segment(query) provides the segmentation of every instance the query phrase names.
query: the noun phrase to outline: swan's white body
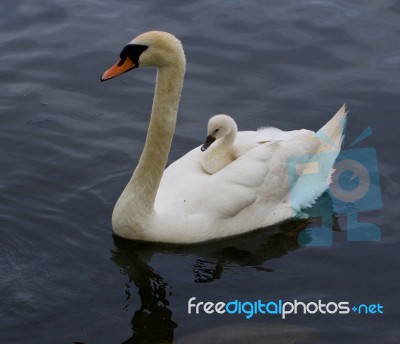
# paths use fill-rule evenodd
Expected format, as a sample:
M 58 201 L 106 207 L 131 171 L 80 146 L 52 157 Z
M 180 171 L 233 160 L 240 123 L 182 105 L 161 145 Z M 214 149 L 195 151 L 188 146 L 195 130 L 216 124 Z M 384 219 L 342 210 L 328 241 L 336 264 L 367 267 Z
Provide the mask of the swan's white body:
M 138 57 L 138 64 L 158 67 L 155 95 L 148 133 L 142 155 L 132 177 L 115 205 L 112 218 L 113 229 L 116 234 L 125 238 L 151 241 L 177 243 L 196 243 L 239 234 L 277 223 L 295 216 L 301 209 L 311 206 L 326 189 L 333 164 L 340 150 L 347 113 L 344 106 L 338 112 L 317 134 L 308 130 L 298 130 L 287 132 L 274 128 L 253 132 L 238 132 L 235 143 L 242 142 L 244 146 L 263 141 L 277 141 L 272 144 L 257 144 L 219 171 L 211 175 L 203 170 L 200 162 L 204 153 L 198 146 L 165 169 L 175 125 L 185 69 L 185 58 L 180 42 L 171 34 L 160 32 L 148 32 L 137 37 L 129 44 L 148 47 Z M 121 66 L 121 62 L 103 75 L 102 80 L 106 80 L 126 71 L 114 72 Z M 320 168 L 315 172 L 316 161 Z M 309 166 L 313 166 L 314 170 L 310 172 Z

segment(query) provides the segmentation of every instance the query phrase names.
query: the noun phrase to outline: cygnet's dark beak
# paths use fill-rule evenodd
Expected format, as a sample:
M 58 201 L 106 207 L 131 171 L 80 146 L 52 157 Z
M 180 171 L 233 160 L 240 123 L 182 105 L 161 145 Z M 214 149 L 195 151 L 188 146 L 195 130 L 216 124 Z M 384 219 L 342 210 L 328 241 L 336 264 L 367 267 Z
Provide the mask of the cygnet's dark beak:
M 204 143 L 201 148 L 201 151 L 205 151 L 216 139 L 216 138 L 210 135 L 208 135 Z

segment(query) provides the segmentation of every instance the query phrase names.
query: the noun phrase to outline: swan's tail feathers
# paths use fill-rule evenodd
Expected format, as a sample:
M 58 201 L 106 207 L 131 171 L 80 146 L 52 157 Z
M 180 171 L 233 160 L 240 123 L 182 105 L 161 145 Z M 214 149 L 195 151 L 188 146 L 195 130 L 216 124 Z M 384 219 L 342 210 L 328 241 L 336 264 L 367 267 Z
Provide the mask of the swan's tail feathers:
M 318 150 L 314 154 L 297 157 L 288 161 L 288 167 L 289 175 L 295 176 L 291 183 L 290 201 L 294 214 L 313 205 L 318 197 L 329 188 L 332 180 L 332 175 L 334 171 L 333 166 L 340 152 L 344 136 L 347 119 L 347 110 L 344 104 L 339 110 L 315 135 L 321 140 Z
M 348 112 L 345 103 L 337 112 L 332 118 L 331 120 L 327 122 L 324 126 L 317 131 L 316 136 L 321 140 L 321 144 L 318 150 L 317 154 L 320 153 L 336 152 L 339 153 L 344 137 L 347 120 L 347 114 Z

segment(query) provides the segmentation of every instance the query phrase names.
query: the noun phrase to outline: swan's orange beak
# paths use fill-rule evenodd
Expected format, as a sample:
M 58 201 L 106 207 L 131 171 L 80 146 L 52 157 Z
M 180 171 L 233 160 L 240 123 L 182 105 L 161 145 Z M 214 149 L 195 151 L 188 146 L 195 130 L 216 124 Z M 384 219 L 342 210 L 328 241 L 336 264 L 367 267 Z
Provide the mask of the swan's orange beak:
M 104 73 L 101 78 L 101 81 L 105 81 L 118 76 L 138 66 L 128 57 L 123 60 L 125 61 L 121 60 L 117 61 L 113 66 L 106 71 Z

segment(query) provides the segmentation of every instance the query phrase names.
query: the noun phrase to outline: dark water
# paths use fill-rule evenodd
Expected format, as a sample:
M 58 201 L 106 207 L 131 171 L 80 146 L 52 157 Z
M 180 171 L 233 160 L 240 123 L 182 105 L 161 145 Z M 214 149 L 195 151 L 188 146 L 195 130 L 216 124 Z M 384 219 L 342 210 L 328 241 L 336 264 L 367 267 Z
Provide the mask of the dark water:
M 400 343 L 398 170 L 400 63 L 400 1 L 188 1 L 184 2 L 75 0 L 5 0 L 0 3 L 0 98 L 0 274 L 0 343 L 248 343 Z M 98 78 L 117 58 L 121 48 L 136 35 L 152 28 L 175 33 L 184 42 L 188 65 L 177 128 L 170 157 L 171 162 L 204 140 L 207 119 L 213 114 L 227 113 L 233 116 L 242 130 L 269 124 L 285 129 L 306 128 L 317 130 L 344 102 L 351 108 L 345 149 L 369 126 L 374 133 L 353 147 L 372 147 L 376 149 L 383 207 L 358 213 L 360 221 L 376 224 L 381 229 L 381 241 L 351 242 L 347 240 L 347 216 L 333 214 L 330 196 L 324 195 L 312 210 L 314 227 L 320 217 L 333 219 L 332 245 L 324 247 L 306 247 L 298 245 L 298 234 L 310 224 L 306 221 L 295 221 L 216 243 L 189 247 L 180 247 L 129 242 L 112 236 L 110 221 L 113 206 L 138 160 L 146 132 L 156 71 L 143 68 L 101 85 Z M 194 296 L 200 301 L 260 300 L 347 301 L 351 304 L 382 304 L 384 314 L 298 314 L 282 319 L 277 315 L 256 315 L 247 321 L 243 315 L 187 314 L 187 301 Z

